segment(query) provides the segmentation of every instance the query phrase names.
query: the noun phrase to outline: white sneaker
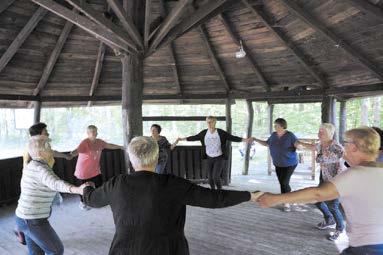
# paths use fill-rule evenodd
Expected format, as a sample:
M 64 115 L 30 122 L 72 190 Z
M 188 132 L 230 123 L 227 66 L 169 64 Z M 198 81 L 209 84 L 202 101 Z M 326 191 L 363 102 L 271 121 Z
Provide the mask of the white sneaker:
M 284 203 L 283 210 L 285 212 L 291 212 L 291 208 L 290 204 L 286 203 L 285 205 Z
M 81 202 L 80 201 L 79 208 L 82 210 L 87 211 L 91 209 L 91 208 L 86 205 L 85 203 Z

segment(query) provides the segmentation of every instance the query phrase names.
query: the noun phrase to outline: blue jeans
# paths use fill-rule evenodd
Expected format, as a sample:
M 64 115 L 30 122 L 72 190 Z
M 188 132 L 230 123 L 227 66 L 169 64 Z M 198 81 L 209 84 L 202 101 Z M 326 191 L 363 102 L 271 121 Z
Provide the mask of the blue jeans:
M 341 254 L 342 255 L 383 255 L 383 244 L 379 244 L 377 245 L 370 245 L 355 247 L 349 247 L 344 250 Z
M 336 200 L 333 200 L 322 202 L 317 203 L 316 205 L 321 212 L 322 212 L 327 223 L 334 222 L 336 223 L 336 230 L 343 231 L 345 227 L 344 224 L 342 212 L 341 212 L 339 207 L 340 203 L 338 199 L 334 199 Z
M 344 222 L 343 214 L 340 210 L 340 204 L 339 199 L 335 199 L 333 200 L 316 203 L 317 208 L 322 212 L 327 223 L 334 222 L 336 223 L 336 230 L 343 231 L 345 227 Z M 321 173 L 320 178 L 320 184 L 324 182 Z
M 16 217 L 16 223 L 18 230 L 23 232 L 25 236 L 27 247 L 28 247 L 29 255 L 64 255 L 64 248 L 62 242 L 54 230 L 51 226 L 47 218 L 27 220 L 22 218 Z

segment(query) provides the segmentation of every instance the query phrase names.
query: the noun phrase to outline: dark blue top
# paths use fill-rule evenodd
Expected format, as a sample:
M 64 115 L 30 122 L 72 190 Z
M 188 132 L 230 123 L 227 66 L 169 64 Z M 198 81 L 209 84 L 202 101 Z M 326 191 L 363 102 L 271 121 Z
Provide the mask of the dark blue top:
M 281 167 L 285 167 L 292 166 L 298 164 L 296 149 L 294 143 L 298 140 L 296 136 L 291 132 L 287 131 L 283 136 L 279 138 L 276 132 L 273 132 L 266 142 L 269 146 L 272 159 L 275 166 Z

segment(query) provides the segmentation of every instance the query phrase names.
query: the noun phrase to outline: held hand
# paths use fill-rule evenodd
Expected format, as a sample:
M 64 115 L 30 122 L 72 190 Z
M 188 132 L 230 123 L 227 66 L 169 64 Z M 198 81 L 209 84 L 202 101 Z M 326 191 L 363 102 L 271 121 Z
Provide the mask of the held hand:
M 276 195 L 269 193 L 264 193 L 263 195 L 258 198 L 258 203 L 259 203 L 261 207 L 266 208 L 272 207 L 278 204 L 279 204 L 278 198 L 277 195 Z
M 251 192 L 251 197 L 250 201 L 253 202 L 257 202 L 260 196 L 261 197 L 264 193 L 260 191 L 254 191 L 256 192 Z

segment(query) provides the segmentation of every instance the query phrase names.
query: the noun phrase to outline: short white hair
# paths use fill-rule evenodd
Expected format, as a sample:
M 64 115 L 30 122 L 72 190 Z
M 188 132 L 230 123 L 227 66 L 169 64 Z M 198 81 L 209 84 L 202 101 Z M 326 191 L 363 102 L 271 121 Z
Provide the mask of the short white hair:
M 52 153 L 53 153 L 50 143 L 51 140 L 46 136 L 44 135 L 35 135 L 37 136 L 33 136 L 29 139 L 28 148 L 28 153 L 32 159 L 40 159 L 45 160 L 46 155 Z
M 132 139 L 128 146 L 128 152 L 130 161 L 134 168 L 139 167 L 139 166 L 144 167 L 153 166 L 157 164 L 158 160 L 159 148 L 157 142 L 153 138 L 144 136 L 139 136 L 141 137 L 136 137 Z
M 329 123 L 322 123 L 320 126 L 320 128 L 323 128 L 326 132 L 329 138 L 332 139 L 334 138 L 335 132 L 335 126 L 333 124 Z

